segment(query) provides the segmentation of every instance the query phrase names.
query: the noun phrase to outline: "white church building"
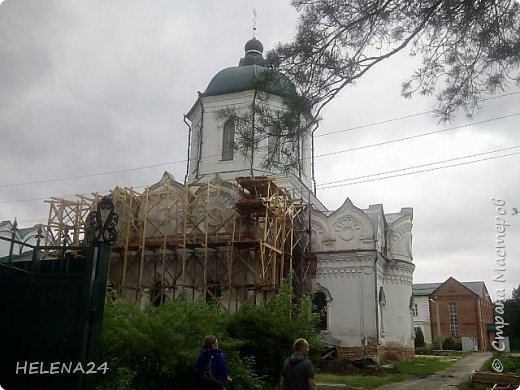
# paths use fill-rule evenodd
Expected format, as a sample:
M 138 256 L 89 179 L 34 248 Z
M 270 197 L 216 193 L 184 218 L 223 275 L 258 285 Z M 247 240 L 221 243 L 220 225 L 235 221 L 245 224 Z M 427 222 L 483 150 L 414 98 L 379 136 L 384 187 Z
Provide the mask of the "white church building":
M 278 248 L 260 240 L 247 248 L 239 241 L 233 246 L 237 224 L 242 224 L 241 235 L 250 234 L 249 224 L 259 217 L 246 218 L 240 212 L 233 187 L 239 178 L 253 186 L 247 178 L 264 178 L 296 199 L 304 200 L 307 221 L 305 234 L 313 266 L 310 283 L 317 306 L 325 310 L 320 327 L 325 336 L 337 349 L 339 357 L 355 360 L 365 358 L 405 359 L 413 356 L 414 346 L 412 284 L 413 273 L 412 238 L 413 209 L 406 207 L 395 213 L 385 213 L 382 204 L 370 205 L 367 210 L 359 208 L 348 198 L 335 210 L 328 210 L 314 194 L 312 132 L 301 118 L 301 131 L 276 133 L 261 117 L 270 115 L 273 120 L 283 118 L 287 93 L 296 91 L 287 78 L 267 71 L 261 42 L 254 37 L 245 44 L 245 53 L 239 64 L 219 71 L 199 95 L 184 119 L 188 125 L 189 153 L 185 184 L 178 183 L 167 172 L 161 181 L 147 188 L 143 194 L 119 187 L 111 191 L 119 218 L 119 237 L 110 265 L 111 280 L 122 297 L 132 299 L 140 305 L 161 303 L 166 296 L 173 298 L 187 291 L 192 299 L 221 299 L 230 309 L 251 298 L 258 299 L 274 289 L 288 271 L 283 243 Z M 86 215 L 92 205 L 83 198 L 77 203 L 52 201 L 48 226 L 69 226 L 73 245 L 78 245 L 82 227 L 76 223 Z M 63 219 L 61 209 L 70 204 L 82 212 L 69 221 Z M 272 223 L 273 240 L 278 242 L 285 229 L 266 217 L 262 226 Z M 3 221 L 0 225 L 0 235 L 10 238 L 14 227 Z M 271 264 L 271 268 L 255 262 L 255 251 L 264 253 L 264 259 Z M 289 215 L 297 208 L 278 208 L 281 198 L 273 200 L 273 208 Z M 63 232 L 49 230 L 53 245 L 59 245 Z M 19 240 L 33 240 L 35 229 L 20 232 Z M 233 253 L 237 254 L 236 267 L 232 269 Z M 261 134 L 254 134 L 262 125 L 266 130 Z M 265 200 L 252 204 L 247 207 L 260 206 Z
M 284 88 L 291 88 L 290 84 L 283 76 L 277 75 L 278 82 L 266 83 L 259 89 L 259 82 L 266 71 L 262 43 L 254 38 L 245 43 L 245 53 L 238 66 L 226 68 L 217 73 L 186 115 L 190 123 L 190 155 L 187 172 L 188 181 L 208 180 L 217 175 L 224 180 L 234 181 L 237 176 L 270 176 L 279 187 L 288 188 L 295 196 L 306 199 L 311 205 L 312 252 L 317 261 L 316 275 L 312 283 L 318 299 L 326 308 L 326 315 L 322 324 L 323 331 L 337 346 L 341 356 L 353 359 L 368 357 L 406 358 L 413 355 L 412 279 L 415 266 L 412 262 L 412 232 L 413 210 L 405 207 L 395 213 L 385 213 L 381 204 L 372 205 L 366 210 L 356 207 L 348 197 L 337 210 L 329 211 L 317 198 L 312 190 L 312 131 L 307 131 L 296 141 L 274 139 L 268 136 L 259 140 L 256 148 L 245 157 L 237 148 L 238 120 L 222 114 L 226 109 L 237 112 L 236 118 L 249 110 L 261 93 L 262 103 L 274 112 L 283 109 Z M 296 169 L 284 170 L 284 159 L 289 157 L 297 160 Z M 275 151 L 278 164 L 267 169 L 265 163 Z M 284 148 L 290 149 L 288 153 L 279 152 Z

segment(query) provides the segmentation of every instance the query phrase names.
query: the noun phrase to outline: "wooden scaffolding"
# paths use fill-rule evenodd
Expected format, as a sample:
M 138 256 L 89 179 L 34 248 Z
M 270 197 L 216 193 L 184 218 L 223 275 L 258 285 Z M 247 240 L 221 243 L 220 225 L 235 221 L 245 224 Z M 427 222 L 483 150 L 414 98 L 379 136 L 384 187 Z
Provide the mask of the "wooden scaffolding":
M 161 181 L 147 188 L 141 193 L 129 188 L 116 188 L 111 193 L 119 219 L 118 238 L 112 248 L 113 252 L 110 265 L 110 281 L 121 297 L 143 305 L 149 303 L 159 305 L 166 297 L 175 298 L 181 295 L 193 300 L 202 299 L 216 302 L 233 311 L 250 298 L 261 304 L 267 294 L 279 289 L 283 280 L 294 274 L 294 285 L 299 294 L 308 292 L 314 269 L 310 255 L 310 241 L 307 208 L 302 200 L 293 199 L 287 191 L 279 187 L 268 177 L 239 177 L 234 184 L 217 178 L 209 182 L 181 184 L 166 172 Z M 80 238 L 85 219 L 99 197 L 80 197 L 76 202 L 53 198 L 50 202 L 49 227 L 56 239 L 62 236 L 66 227 Z

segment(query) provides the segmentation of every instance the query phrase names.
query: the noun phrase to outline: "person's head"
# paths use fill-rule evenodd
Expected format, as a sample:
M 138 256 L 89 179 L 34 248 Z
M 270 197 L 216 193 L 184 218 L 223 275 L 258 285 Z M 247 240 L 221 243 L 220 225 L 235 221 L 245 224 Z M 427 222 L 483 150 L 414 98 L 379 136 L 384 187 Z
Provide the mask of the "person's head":
M 294 341 L 293 348 L 295 353 L 299 353 L 305 356 L 307 356 L 309 349 L 309 344 L 306 339 L 302 338 L 300 338 Z
M 204 350 L 213 349 L 218 349 L 218 340 L 216 336 L 212 335 L 208 335 L 204 337 L 203 341 L 203 345 L 202 345 Z

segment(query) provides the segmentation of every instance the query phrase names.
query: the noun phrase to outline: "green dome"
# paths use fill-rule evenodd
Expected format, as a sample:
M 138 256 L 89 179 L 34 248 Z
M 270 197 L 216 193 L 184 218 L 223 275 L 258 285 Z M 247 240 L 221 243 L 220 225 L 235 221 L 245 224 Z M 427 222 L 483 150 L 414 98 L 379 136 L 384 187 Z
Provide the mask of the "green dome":
M 209 96 L 219 95 L 252 90 L 255 90 L 255 86 L 259 90 L 280 96 L 286 95 L 295 91 L 294 87 L 290 81 L 285 77 L 279 74 L 275 74 L 272 80 L 262 84 L 263 77 L 268 77 L 267 68 L 255 64 L 242 66 L 226 68 L 217 73 L 210 82 L 204 94 L 204 95 Z
M 263 47 L 260 41 L 254 38 L 245 43 L 245 56 L 240 61 L 239 66 L 226 68 L 217 73 L 209 83 L 203 95 L 210 96 L 219 95 L 252 90 L 258 89 L 275 95 L 282 96 L 296 92 L 293 84 L 284 76 L 278 73 L 271 76 L 265 67 L 266 63 L 262 55 Z M 263 82 L 269 76 L 271 80 Z

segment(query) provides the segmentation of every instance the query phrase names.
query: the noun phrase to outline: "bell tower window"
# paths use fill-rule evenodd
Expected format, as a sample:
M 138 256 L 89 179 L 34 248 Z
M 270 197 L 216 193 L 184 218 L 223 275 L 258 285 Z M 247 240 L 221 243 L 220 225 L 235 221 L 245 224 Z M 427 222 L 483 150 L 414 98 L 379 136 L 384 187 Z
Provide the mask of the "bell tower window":
M 225 122 L 223 129 L 222 155 L 222 160 L 226 161 L 233 160 L 234 156 L 234 144 L 235 128 L 235 124 L 233 120 L 229 120 Z
M 280 162 L 280 139 L 278 136 L 274 135 L 269 135 L 268 138 L 268 154 L 267 158 L 270 163 L 276 163 Z

